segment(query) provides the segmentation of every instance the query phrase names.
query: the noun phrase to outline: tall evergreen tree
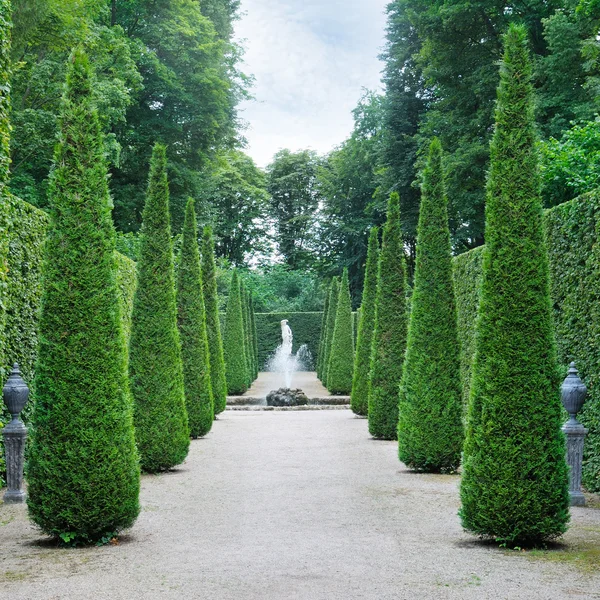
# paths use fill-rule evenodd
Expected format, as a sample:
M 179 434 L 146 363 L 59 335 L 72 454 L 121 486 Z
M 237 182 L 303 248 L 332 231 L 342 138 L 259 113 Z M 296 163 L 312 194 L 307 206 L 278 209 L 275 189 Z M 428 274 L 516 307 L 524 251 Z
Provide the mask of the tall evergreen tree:
M 442 158 L 442 146 L 437 138 L 431 142 L 427 166 L 423 175 L 421 203 L 417 237 L 415 275 L 408 333 L 406 357 L 402 371 L 400 391 L 398 436 L 400 460 L 411 468 L 424 471 L 441 472 L 455 471 L 460 463 L 463 441 L 462 408 L 462 394 L 460 376 L 460 348 L 458 339 L 456 303 L 452 275 L 452 259 Z
M 210 431 L 214 417 L 214 410 L 210 372 L 210 365 L 202 285 L 201 269 L 194 201 L 190 198 L 186 207 L 183 231 L 183 237 L 178 276 L 177 301 L 178 305 L 178 325 L 181 339 L 185 397 L 190 434 L 194 438 L 204 436 Z
M 243 339 L 244 343 L 244 349 L 246 373 L 248 388 L 250 386 L 253 380 L 252 372 L 253 373 L 250 343 L 249 303 L 249 298 L 247 289 L 244 283 L 241 282 L 240 290 L 242 306 L 242 316 L 244 331 Z
M 221 333 L 218 304 L 213 235 L 210 227 L 205 227 L 203 232 L 202 247 L 202 272 L 203 294 L 205 309 L 207 337 L 209 349 L 211 381 L 215 416 L 224 410 L 226 406 L 227 387 L 225 376 L 225 367 L 223 345 Z
M 97 113 L 94 107 L 92 72 L 86 55 L 79 48 L 73 53 L 68 66 L 66 91 L 63 98 L 60 123 L 61 134 L 55 155 L 55 166 L 50 180 L 51 222 L 46 248 L 38 362 L 35 379 L 36 399 L 33 416 L 34 430 L 28 464 L 28 504 L 30 517 L 46 533 L 76 543 L 94 542 L 132 525 L 138 515 L 140 475 L 134 437 L 132 405 L 128 387 L 126 345 L 121 325 L 116 276 L 115 235 L 112 221 L 105 150 Z
M 398 410 L 398 393 L 406 346 L 407 323 L 406 272 L 400 220 L 399 197 L 398 193 L 392 193 L 388 205 L 387 220 L 383 230 L 383 237 L 379 263 L 377 295 L 369 387 L 368 409 L 369 431 L 374 438 L 393 440 L 397 438 Z
M 512 25 L 505 37 L 505 49 L 497 97 L 496 127 L 491 146 L 491 167 L 487 189 L 486 240 L 483 262 L 483 276 L 464 456 L 460 514 L 464 528 L 476 534 L 491 537 L 508 544 L 530 544 L 555 538 L 564 532 L 569 518 L 568 474 L 566 465 L 564 436 L 561 431 L 561 406 L 549 287 L 548 262 L 543 230 L 531 70 L 525 27 Z
M 329 362 L 327 383 L 329 391 L 333 394 L 349 394 L 352 387 L 354 360 L 354 341 L 353 318 L 348 277 L 348 270 L 344 269 L 339 291 L 334 329 Z
M 177 327 L 177 309 L 174 279 L 173 255 L 169 215 L 169 192 L 166 165 L 166 148 L 158 143 L 153 149 L 146 203 L 144 210 L 139 260 L 137 264 L 138 283 L 133 306 L 129 369 L 135 408 L 136 439 L 141 456 L 141 468 L 148 473 L 167 470 L 183 462 L 189 450 L 189 431 L 185 403 L 182 356 L 179 333 Z
M 370 232 L 361 309 L 358 330 L 357 344 L 351 395 L 351 408 L 355 414 L 364 416 L 368 414 L 368 386 L 373 335 L 375 320 L 375 308 L 377 288 L 377 276 L 379 253 L 378 228 L 372 228 Z
M 330 355 L 336 316 L 337 312 L 337 306 L 339 294 L 339 280 L 337 276 L 332 279 L 329 298 L 329 307 L 327 319 L 325 349 L 323 364 L 322 382 L 327 386 L 327 381 Z
M 323 378 L 323 366 L 326 343 L 326 331 L 328 319 L 328 315 L 330 291 L 330 289 L 326 292 L 324 306 L 322 315 L 319 346 L 316 369 L 317 367 L 317 376 L 321 381 Z
M 243 315 L 240 283 L 237 271 L 234 270 L 230 287 L 225 321 L 224 338 L 223 343 L 228 391 L 229 395 L 242 395 L 248 388 L 245 349 L 244 336 Z

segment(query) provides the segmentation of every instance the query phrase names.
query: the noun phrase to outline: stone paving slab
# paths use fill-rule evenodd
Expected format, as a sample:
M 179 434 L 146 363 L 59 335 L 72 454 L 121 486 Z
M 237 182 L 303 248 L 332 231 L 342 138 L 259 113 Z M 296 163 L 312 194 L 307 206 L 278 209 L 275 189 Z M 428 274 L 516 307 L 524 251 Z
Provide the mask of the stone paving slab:
M 175 471 L 157 476 L 144 476 L 142 484 L 142 512 L 135 526 L 116 545 L 64 550 L 43 540 L 27 520 L 25 506 L 0 506 L 0 598 L 8 600 L 374 600 L 550 600 L 600 599 L 600 509 L 573 508 L 572 525 L 561 546 L 550 554 L 508 551 L 480 542 L 462 531 L 457 515 L 459 476 L 412 474 L 398 462 L 396 443 L 371 440 L 365 422 L 346 410 L 315 411 L 223 412 L 206 438 L 193 441 L 187 462 Z

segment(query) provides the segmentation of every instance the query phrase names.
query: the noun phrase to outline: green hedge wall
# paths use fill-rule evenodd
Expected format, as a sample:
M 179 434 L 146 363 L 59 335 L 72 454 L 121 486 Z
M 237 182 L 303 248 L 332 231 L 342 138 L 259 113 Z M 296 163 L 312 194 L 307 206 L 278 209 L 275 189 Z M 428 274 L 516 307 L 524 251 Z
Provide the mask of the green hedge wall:
M 281 342 L 281 320 L 287 319 L 293 333 L 293 351 L 296 352 L 301 345 L 307 344 L 313 358 L 313 369 L 316 368 L 316 362 L 321 332 L 322 312 L 293 312 L 289 313 L 256 313 L 256 326 L 258 342 L 258 356 L 259 370 L 263 371 L 267 360 Z M 354 334 L 356 339 L 357 325 L 357 312 L 353 312 Z M 224 314 L 220 312 L 221 323 L 223 327 Z
M 8 245 L 6 294 L 2 301 L 6 316 L 4 331 L 0 333 L 0 346 L 1 352 L 0 373 L 3 385 L 10 367 L 14 362 L 18 362 L 26 382 L 32 387 L 34 368 L 37 356 L 37 340 L 38 310 L 41 297 L 42 286 L 41 275 L 44 242 L 49 221 L 48 215 L 43 211 L 11 195 L 8 200 Z M 131 318 L 132 301 L 136 283 L 135 263 L 117 252 L 118 272 L 118 282 L 123 309 L 122 316 L 125 333 L 128 340 Z M 4 484 L 4 463 L 3 444 L 0 437 L 0 486 Z M 0 413 L 0 427 L 10 419 L 3 404 Z M 30 401 L 23 414 L 26 421 L 34 404 Z
M 590 491 L 600 491 L 600 248 L 598 244 L 600 237 L 600 189 L 548 210 L 544 215 L 550 263 L 551 289 L 559 360 L 562 366 L 561 375 L 566 375 L 566 367 L 571 360 L 576 360 L 582 378 L 590 391 L 580 420 L 591 430 L 586 440 L 584 464 L 584 484 Z M 471 366 L 474 349 L 475 326 L 481 273 L 481 247 L 454 258 L 454 274 L 458 313 L 459 333 L 462 348 L 461 361 L 461 374 L 465 391 L 464 400 L 468 400 Z
M 297 351 L 300 346 L 307 344 L 314 361 L 316 361 L 321 331 L 322 312 L 311 312 L 297 313 L 291 312 L 289 313 L 256 313 L 256 325 L 258 341 L 259 370 L 264 370 L 266 361 L 281 342 L 281 321 L 286 318 L 293 333 L 293 352 Z

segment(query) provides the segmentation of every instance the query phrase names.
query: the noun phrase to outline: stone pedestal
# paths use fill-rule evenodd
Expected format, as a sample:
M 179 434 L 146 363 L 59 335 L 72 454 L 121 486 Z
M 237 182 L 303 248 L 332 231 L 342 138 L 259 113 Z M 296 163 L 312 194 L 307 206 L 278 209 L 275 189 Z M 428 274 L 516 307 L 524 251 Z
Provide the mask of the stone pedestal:
M 566 436 L 567 448 L 567 463 L 569 467 L 569 491 L 571 502 L 571 506 L 585 506 L 585 498 L 581 490 L 582 468 L 582 464 L 584 444 L 584 440 L 588 430 L 574 418 L 572 418 L 564 425 L 562 429 Z
M 25 442 L 27 434 L 27 430 L 23 422 L 15 418 L 2 429 L 3 433 L 7 474 L 7 490 L 4 495 L 4 503 L 21 503 L 25 501 L 26 495 L 22 488 L 23 484 L 23 474 Z

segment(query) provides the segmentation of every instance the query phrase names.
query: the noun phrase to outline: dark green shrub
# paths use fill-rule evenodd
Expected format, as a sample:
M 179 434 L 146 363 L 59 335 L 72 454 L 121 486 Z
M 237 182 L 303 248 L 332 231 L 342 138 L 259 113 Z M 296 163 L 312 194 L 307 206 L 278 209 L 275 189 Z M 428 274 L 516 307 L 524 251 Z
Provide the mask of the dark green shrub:
M 390 197 L 379 262 L 377 294 L 369 386 L 368 413 L 369 431 L 374 438 L 396 440 L 398 419 L 398 393 L 406 346 L 407 321 L 406 286 L 406 272 L 400 220 L 399 195 L 394 192 Z
M 249 388 L 254 380 L 253 373 L 251 342 L 249 304 L 249 294 L 246 287 L 242 282 L 241 287 L 242 309 L 243 315 L 244 337 L 244 351 L 246 359 L 246 366 L 248 386 Z
M 180 334 L 182 353 L 185 398 L 190 434 L 193 438 L 204 436 L 210 431 L 214 417 L 214 410 L 210 374 L 210 366 L 202 285 L 200 258 L 194 201 L 189 199 L 186 208 L 183 230 L 181 254 L 178 272 L 177 302 L 178 306 L 178 325 Z
M 333 338 L 333 334 L 335 326 L 335 320 L 337 313 L 337 304 L 339 296 L 339 281 L 337 277 L 334 277 L 331 283 L 329 297 L 329 303 L 326 328 L 325 333 L 325 350 L 323 359 L 322 374 L 322 382 L 327 387 L 328 370 L 330 362 L 331 348 Z
M 328 318 L 329 300 L 329 289 L 328 292 L 325 296 L 324 309 L 322 315 L 320 331 L 321 333 L 319 340 L 318 348 L 316 369 L 318 378 L 322 380 L 323 376 L 322 372 L 323 370 L 323 365 L 325 349 L 326 337 L 325 333 Z
M 543 230 L 530 63 L 525 28 L 512 25 L 505 37 L 505 52 L 500 71 L 495 133 L 491 145 L 491 163 L 486 206 L 486 244 L 483 261 L 483 275 L 464 456 L 460 515 L 465 529 L 481 536 L 489 536 L 508 544 L 531 544 L 555 538 L 564 532 L 569 518 L 568 474 L 566 465 L 564 436 L 561 431 L 561 405 L 550 299 L 548 262 Z
M 28 506 L 31 519 L 47 534 L 79 543 L 95 542 L 133 524 L 138 514 L 140 475 L 134 437 L 131 400 L 128 387 L 126 346 L 121 324 L 116 276 L 115 241 L 104 146 L 98 117 L 93 105 L 93 81 L 88 59 L 81 50 L 76 50 L 70 60 L 67 73 L 67 85 L 61 108 L 61 135 L 56 151 L 49 189 L 51 205 L 51 223 L 45 253 L 39 352 L 35 379 L 36 401 L 33 414 L 34 428 L 28 463 Z
M 373 333 L 375 321 L 375 306 L 377 290 L 377 278 L 379 251 L 378 232 L 377 228 L 372 228 L 369 239 L 363 291 L 359 322 L 353 380 L 351 395 L 351 408 L 355 414 L 363 416 L 368 415 L 368 394 L 370 366 Z
M 210 371 L 215 415 L 220 413 L 226 409 L 227 386 L 225 376 L 225 370 L 224 355 L 218 307 L 216 272 L 214 254 L 214 242 L 211 227 L 205 227 L 203 232 L 202 247 L 202 271 L 203 293 L 205 307 L 206 325 L 210 362 Z
M 428 162 L 423 174 L 422 191 L 418 225 L 414 283 L 407 340 L 407 347 L 400 389 L 398 436 L 400 460 L 412 469 L 433 472 L 454 472 L 460 464 L 463 441 L 462 406 L 460 371 L 460 349 L 458 341 L 456 304 L 452 276 L 452 258 L 440 140 L 434 139 L 430 147 Z
M 233 395 L 241 395 L 248 389 L 247 374 L 247 366 L 245 352 L 243 318 L 240 283 L 237 271 L 234 271 L 231 283 L 225 320 L 224 336 L 223 340 L 228 394 Z
M 335 324 L 330 355 L 327 381 L 329 391 L 333 394 L 351 394 L 354 363 L 354 344 L 353 319 L 347 269 L 344 269 L 339 291 Z
M 138 285 L 134 299 L 130 345 L 130 377 L 135 406 L 136 439 L 141 456 L 141 468 L 147 472 L 158 472 L 170 469 L 184 461 L 189 449 L 189 431 L 185 402 L 180 340 L 177 325 L 177 310 L 174 277 L 173 255 L 169 217 L 169 193 L 166 166 L 166 147 L 157 144 L 154 148 L 151 161 L 149 182 L 141 232 L 140 259 L 138 263 Z
M 321 334 L 320 325 L 322 318 L 322 313 L 317 312 L 311 313 L 295 313 L 256 313 L 256 322 L 259 368 L 263 370 L 268 359 L 281 343 L 281 320 L 287 319 L 293 334 L 293 353 L 297 352 L 299 347 L 306 344 L 313 357 L 315 357 Z

